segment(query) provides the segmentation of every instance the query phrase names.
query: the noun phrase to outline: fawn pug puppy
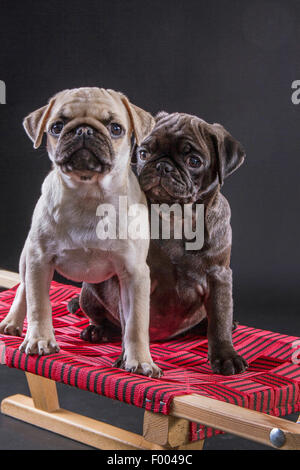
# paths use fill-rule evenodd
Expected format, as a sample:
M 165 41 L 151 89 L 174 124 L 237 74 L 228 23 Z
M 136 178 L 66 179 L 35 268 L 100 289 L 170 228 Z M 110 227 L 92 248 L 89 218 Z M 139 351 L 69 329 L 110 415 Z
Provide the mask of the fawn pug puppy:
M 152 361 L 149 348 L 149 306 L 150 284 L 149 270 L 146 261 L 150 239 L 115 239 L 99 240 L 96 233 L 96 227 L 99 220 L 95 213 L 99 204 L 110 204 L 118 210 L 119 196 L 126 196 L 129 204 L 144 204 L 147 216 L 146 199 L 130 166 L 132 132 L 138 144 L 147 136 L 154 124 L 154 120 L 150 114 L 134 105 L 121 93 L 100 88 L 79 88 L 60 92 L 51 99 L 47 105 L 35 111 L 24 119 L 25 130 L 34 143 L 35 148 L 40 146 L 44 132 L 47 132 L 47 150 L 54 167 L 43 183 L 41 196 L 34 211 L 31 227 L 21 256 L 20 267 L 21 282 L 9 313 L 0 325 L 0 332 L 6 334 L 21 335 L 24 319 L 27 312 L 28 329 L 20 350 L 28 354 L 49 354 L 59 350 L 53 333 L 51 305 L 49 298 L 49 287 L 55 270 L 71 280 L 98 283 L 115 276 L 119 279 L 121 307 L 118 311 L 123 334 L 123 349 L 121 366 L 127 370 L 148 375 L 159 376 L 160 370 Z
M 247 363 L 235 350 L 232 343 L 233 308 L 232 293 L 232 273 L 230 267 L 231 237 L 230 214 L 230 205 L 220 191 L 223 181 L 242 164 L 245 156 L 242 146 L 219 124 L 209 124 L 198 117 L 179 113 L 169 114 L 162 112 L 157 116 L 155 128 L 137 149 L 136 154 L 137 173 L 141 187 L 145 192 L 149 203 L 185 204 L 204 203 L 204 246 L 200 249 L 186 251 L 185 239 L 151 239 L 148 257 L 152 284 L 150 303 L 150 340 L 157 340 L 170 338 L 191 330 L 195 332 L 202 330 L 201 325 L 207 324 L 207 329 L 210 364 L 214 372 L 226 375 L 236 374 L 245 370 Z M 94 286 L 84 282 L 79 303 L 90 319 L 90 324 L 82 333 L 82 338 L 90 341 L 99 342 L 111 339 L 118 334 L 118 297 L 117 278 L 113 277 L 108 281 Z M 70 308 L 76 309 L 79 302 L 75 300 L 71 301 Z

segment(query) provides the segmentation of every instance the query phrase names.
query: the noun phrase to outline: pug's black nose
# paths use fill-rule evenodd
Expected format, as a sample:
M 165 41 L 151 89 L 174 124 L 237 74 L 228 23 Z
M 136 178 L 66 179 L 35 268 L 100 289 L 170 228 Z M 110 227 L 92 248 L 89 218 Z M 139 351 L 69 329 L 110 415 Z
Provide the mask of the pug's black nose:
M 172 171 L 174 168 L 170 163 L 163 161 L 159 162 L 158 162 L 156 166 L 156 169 L 159 174 L 164 175 Z
M 76 128 L 76 135 L 80 136 L 83 135 L 93 135 L 94 131 L 92 127 L 86 126 L 80 126 Z

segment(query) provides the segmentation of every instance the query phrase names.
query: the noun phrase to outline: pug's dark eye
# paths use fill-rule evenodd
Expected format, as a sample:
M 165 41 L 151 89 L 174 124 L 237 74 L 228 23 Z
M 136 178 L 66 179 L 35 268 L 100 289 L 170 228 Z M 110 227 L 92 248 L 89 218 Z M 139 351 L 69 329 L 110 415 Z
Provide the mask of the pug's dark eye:
M 202 163 L 199 157 L 195 156 L 190 156 L 192 157 L 189 157 L 187 161 L 188 165 L 192 168 L 198 168 L 200 167 Z
M 120 137 L 122 135 L 123 131 L 123 130 L 122 126 L 116 123 L 111 123 L 109 127 L 110 128 L 110 132 L 113 137 Z
M 57 121 L 59 122 L 56 122 L 51 126 L 50 131 L 52 134 L 56 136 L 60 134 L 64 126 L 64 123 L 61 121 Z
M 148 153 L 145 149 L 141 149 L 140 151 L 139 149 L 139 156 L 141 160 L 146 160 L 148 155 Z

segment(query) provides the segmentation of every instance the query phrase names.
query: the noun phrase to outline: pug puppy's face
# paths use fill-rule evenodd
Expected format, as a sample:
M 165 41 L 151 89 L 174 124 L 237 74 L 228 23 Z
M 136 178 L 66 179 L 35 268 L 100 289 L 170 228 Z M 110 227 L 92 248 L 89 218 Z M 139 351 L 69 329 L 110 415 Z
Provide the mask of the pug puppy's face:
M 49 156 L 55 166 L 59 168 L 61 172 L 81 181 L 90 181 L 100 176 L 108 173 L 114 168 L 121 168 L 127 165 L 131 146 L 131 137 L 134 132 L 138 141 L 139 132 L 144 138 L 153 126 L 153 119 L 149 114 L 130 103 L 125 96 L 117 92 L 100 88 L 79 88 L 60 92 L 51 99 L 48 105 L 30 114 L 24 121 L 24 126 L 27 132 L 34 142 L 35 147 L 39 147 L 44 131 L 47 135 L 47 148 Z
M 197 117 L 186 114 L 177 113 L 169 114 L 163 112 L 158 114 L 155 127 L 151 133 L 136 150 L 137 173 L 142 188 L 151 202 L 170 203 L 189 203 L 203 200 L 212 191 L 243 162 L 244 152 L 241 146 L 223 127 L 218 124 L 211 125 Z
M 47 145 L 48 151 L 54 162 L 65 173 L 74 173 L 83 178 L 91 178 L 94 173 L 108 173 L 116 163 L 117 157 L 122 158 L 122 155 L 126 155 L 129 144 L 129 136 L 130 124 L 126 110 L 119 97 L 99 89 L 94 90 L 82 89 L 80 90 L 67 92 L 57 99 L 51 111 L 46 128 L 48 140 Z

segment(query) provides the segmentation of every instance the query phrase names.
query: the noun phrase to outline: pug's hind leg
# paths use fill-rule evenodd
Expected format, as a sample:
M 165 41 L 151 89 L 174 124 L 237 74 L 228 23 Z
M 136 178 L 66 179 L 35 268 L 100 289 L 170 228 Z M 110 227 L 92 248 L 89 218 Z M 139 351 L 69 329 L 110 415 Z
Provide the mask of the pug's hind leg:
M 23 325 L 26 314 L 26 299 L 25 284 L 22 282 L 19 286 L 16 292 L 15 298 L 8 314 L 0 324 L 0 333 L 3 334 L 15 336 L 21 336 L 23 329 Z
M 119 329 L 108 320 L 104 318 L 101 324 L 97 325 L 91 322 L 87 327 L 83 329 L 80 335 L 81 339 L 88 342 L 94 343 L 98 343 L 119 341 L 121 338 L 121 330 Z
M 12 304 L 9 312 L 0 324 L 0 333 L 3 334 L 15 336 L 21 336 L 23 329 L 23 325 L 26 314 L 26 300 L 25 277 L 25 249 L 24 247 L 20 260 L 20 270 L 21 282 L 17 289 L 14 300 Z
M 111 322 L 107 317 L 110 316 L 109 312 L 102 302 L 102 291 L 106 288 L 105 283 L 102 283 L 98 285 L 83 284 L 83 285 L 80 297 L 80 306 L 83 312 L 89 317 L 90 323 L 87 327 L 82 330 L 80 337 L 85 341 L 93 343 L 100 343 L 104 342 L 117 341 L 121 339 L 121 328 Z

